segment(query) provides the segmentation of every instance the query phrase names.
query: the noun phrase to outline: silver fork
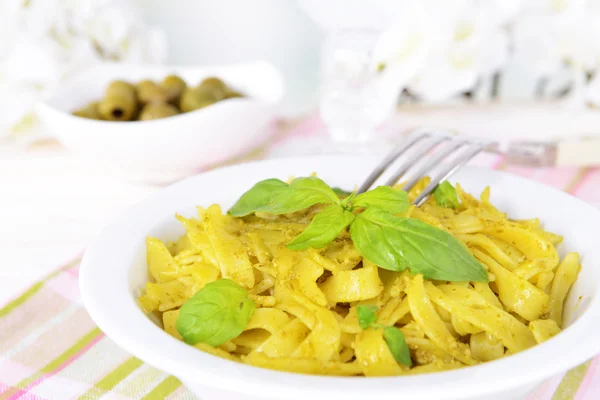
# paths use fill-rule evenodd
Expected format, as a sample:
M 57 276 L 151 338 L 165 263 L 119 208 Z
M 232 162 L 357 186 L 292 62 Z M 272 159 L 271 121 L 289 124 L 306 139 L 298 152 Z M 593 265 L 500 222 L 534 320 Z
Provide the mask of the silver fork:
M 421 205 L 436 187 L 440 183 L 448 178 L 460 168 L 487 147 L 495 143 L 468 138 L 462 138 L 439 132 L 427 130 L 419 130 L 408 136 L 405 141 L 393 150 L 372 172 L 357 190 L 357 194 L 367 191 L 387 169 L 391 167 L 401 156 L 407 155 L 398 166 L 396 172 L 383 184 L 389 186 L 396 184 L 400 178 L 410 173 L 411 177 L 402 188 L 408 192 L 423 176 L 430 175 L 431 181 L 413 202 L 417 207 Z M 429 152 L 433 152 L 430 156 L 426 157 Z

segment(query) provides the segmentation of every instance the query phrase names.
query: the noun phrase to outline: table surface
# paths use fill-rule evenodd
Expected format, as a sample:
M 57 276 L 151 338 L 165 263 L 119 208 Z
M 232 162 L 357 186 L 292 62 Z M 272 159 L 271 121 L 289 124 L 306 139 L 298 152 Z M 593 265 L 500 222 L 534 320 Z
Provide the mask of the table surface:
M 124 183 L 116 177 L 106 176 L 99 167 L 89 165 L 55 144 L 51 144 L 25 150 L 7 146 L 0 147 L 0 254 L 2 261 L 0 265 L 0 305 L 13 298 L 37 280 L 78 255 L 106 223 L 130 206 L 159 188 L 153 186 Z

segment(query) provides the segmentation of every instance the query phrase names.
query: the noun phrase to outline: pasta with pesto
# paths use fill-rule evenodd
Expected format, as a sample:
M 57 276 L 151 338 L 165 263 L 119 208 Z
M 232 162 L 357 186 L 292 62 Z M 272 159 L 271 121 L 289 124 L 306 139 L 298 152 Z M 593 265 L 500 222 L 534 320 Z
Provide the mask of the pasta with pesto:
M 198 209 L 198 218 L 177 217 L 187 233 L 174 243 L 165 244 L 157 238 L 147 238 L 147 260 L 150 279 L 139 301 L 146 313 L 159 317 L 166 333 L 212 355 L 260 367 L 298 373 L 347 376 L 388 376 L 444 371 L 494 360 L 530 348 L 561 332 L 565 299 L 581 268 L 578 253 L 569 253 L 560 261 L 556 247 L 563 238 L 543 230 L 539 220 L 514 220 L 491 205 L 489 187 L 478 200 L 456 185 L 456 200 L 442 203 L 438 196 L 432 196 L 420 207 L 408 206 L 401 212 L 390 212 L 398 222 L 397 229 L 435 228 L 435 234 L 452 236 L 485 273 L 485 279 L 462 280 L 446 278 L 434 269 L 438 255 L 434 245 L 428 249 L 433 255 L 422 263 L 423 270 L 413 261 L 401 266 L 410 246 L 417 246 L 411 237 L 398 236 L 400 265 L 394 270 L 387 268 L 374 256 L 365 256 L 367 246 L 377 246 L 377 235 L 365 241 L 353 240 L 359 234 L 372 235 L 389 228 L 384 224 L 376 229 L 366 225 L 343 224 L 339 218 L 326 223 L 316 218 L 326 207 L 325 199 L 291 212 L 273 213 L 259 210 L 242 216 L 228 215 L 217 205 Z M 361 212 L 373 221 L 381 217 L 375 212 L 368 214 L 368 207 L 390 207 L 384 198 L 370 199 L 341 193 L 339 215 L 353 222 Z M 217 290 L 214 282 L 231 281 L 219 301 L 233 305 L 200 304 L 210 309 L 194 320 L 182 321 L 181 315 L 189 311 L 205 289 Z M 308 247 L 292 250 L 288 244 L 302 233 L 316 230 Z M 430 181 L 424 177 L 406 196 L 411 202 Z M 232 331 L 223 337 L 223 329 L 209 326 L 215 314 Z M 402 343 L 391 344 L 385 329 L 399 329 Z M 398 346 L 407 346 L 410 362 L 399 362 Z M 267 182 L 275 192 L 284 186 L 277 182 Z M 374 314 L 368 325 L 364 316 L 370 309 Z M 248 305 L 243 314 L 238 314 L 243 305 Z M 355 200 L 355 209 L 346 206 Z M 393 236 L 386 236 L 394 246 Z

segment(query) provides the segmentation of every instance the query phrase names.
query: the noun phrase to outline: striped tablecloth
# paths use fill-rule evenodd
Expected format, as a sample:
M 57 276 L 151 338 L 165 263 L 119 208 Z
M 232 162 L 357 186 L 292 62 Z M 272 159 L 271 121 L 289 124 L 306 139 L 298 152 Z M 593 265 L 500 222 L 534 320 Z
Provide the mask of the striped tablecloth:
M 0 400 L 34 399 L 195 399 L 177 379 L 144 363 L 117 346 L 97 328 L 82 306 L 78 285 L 79 255 L 73 262 L 61 268 L 0 309 Z M 569 192 L 585 201 L 600 207 L 600 169 L 550 168 L 533 169 L 505 165 L 501 156 L 482 155 L 472 162 L 478 166 L 505 170 Z M 572 370 L 551 378 L 529 396 L 527 400 L 600 400 L 600 356 Z M 310 120 L 299 125 L 283 140 L 279 140 L 261 155 L 280 155 L 290 140 L 304 140 L 317 135 L 321 127 L 318 121 Z

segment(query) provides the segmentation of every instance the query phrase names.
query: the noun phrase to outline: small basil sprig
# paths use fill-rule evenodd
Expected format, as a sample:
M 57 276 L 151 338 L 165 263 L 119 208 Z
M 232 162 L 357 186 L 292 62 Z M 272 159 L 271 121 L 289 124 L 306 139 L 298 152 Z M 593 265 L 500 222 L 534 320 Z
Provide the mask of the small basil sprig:
M 393 326 L 385 326 L 376 323 L 376 316 L 377 306 L 359 305 L 357 309 L 358 320 L 360 328 L 364 330 L 371 328 L 378 329 L 383 329 L 383 337 L 391 353 L 396 361 L 409 367 L 412 367 L 412 361 L 409 349 L 404 336 L 401 330 Z
M 456 208 L 459 206 L 459 202 L 456 190 L 452 184 L 448 181 L 444 181 L 437 186 L 433 193 L 434 198 L 437 204 L 442 207 L 451 208 Z
M 249 298 L 246 290 L 229 279 L 221 279 L 207 284 L 190 298 L 180 309 L 176 324 L 176 328 L 186 343 L 194 345 L 200 342 L 216 347 L 240 335 L 248 323 L 256 307 L 254 302 Z
M 488 281 L 487 271 L 462 243 L 447 232 L 415 219 L 396 216 L 409 208 L 407 192 L 384 185 L 358 195 L 352 193 L 342 199 L 323 181 L 315 177 L 293 179 L 289 185 L 274 179 L 260 182 L 242 196 L 228 212 L 234 216 L 243 216 L 259 211 L 277 214 L 292 212 L 307 208 L 315 204 L 329 204 L 326 208 L 316 215 L 304 231 L 286 246 L 293 250 L 325 247 L 349 226 L 351 238 L 360 254 L 366 259 L 385 269 L 401 272 L 407 268 L 413 273 L 422 274 L 427 278 L 450 281 Z

